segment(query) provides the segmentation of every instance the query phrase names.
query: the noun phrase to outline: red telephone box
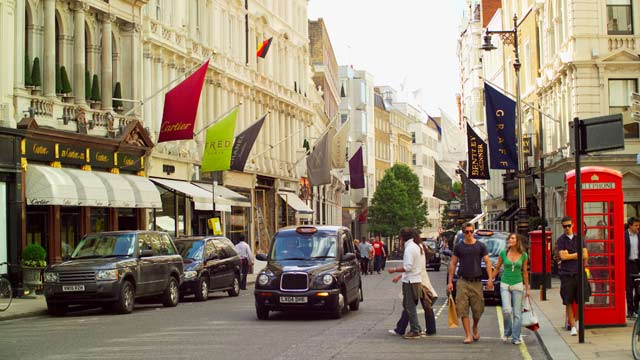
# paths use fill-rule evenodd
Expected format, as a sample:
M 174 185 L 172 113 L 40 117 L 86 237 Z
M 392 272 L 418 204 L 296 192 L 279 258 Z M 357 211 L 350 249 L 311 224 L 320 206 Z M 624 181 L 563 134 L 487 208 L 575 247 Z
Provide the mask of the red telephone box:
M 565 174 L 566 195 L 565 200 L 565 213 L 574 219 L 574 224 L 578 221 L 582 221 L 583 227 L 583 238 L 589 257 L 586 265 L 590 271 L 591 277 L 589 281 L 593 295 L 585 302 L 584 313 L 585 326 L 626 325 L 625 311 L 626 303 L 625 295 L 624 228 L 624 204 L 622 186 L 622 173 L 608 168 L 594 166 L 581 168 L 583 220 L 576 220 L 576 204 L 575 171 L 570 171 Z M 574 225 L 574 231 L 578 228 Z

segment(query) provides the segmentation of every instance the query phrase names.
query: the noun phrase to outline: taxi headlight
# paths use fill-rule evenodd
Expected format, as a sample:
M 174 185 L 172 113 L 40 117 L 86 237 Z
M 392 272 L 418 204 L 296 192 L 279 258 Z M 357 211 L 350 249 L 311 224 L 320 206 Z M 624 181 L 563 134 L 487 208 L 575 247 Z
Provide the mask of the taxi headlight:
M 47 282 L 57 282 L 59 281 L 59 277 L 58 273 L 54 272 L 45 272 L 44 275 L 44 281 Z
M 269 277 L 266 274 L 262 273 L 258 276 L 257 282 L 258 280 L 258 284 L 262 286 L 266 285 L 269 281 Z
M 118 272 L 117 268 L 112 270 L 100 270 L 96 272 L 95 279 L 98 281 L 113 280 L 117 280 L 118 278 Z
M 195 278 L 197 275 L 197 271 L 185 271 L 184 274 L 184 279 L 187 280 Z
M 332 284 L 334 280 L 333 276 L 329 274 L 325 274 L 322 278 L 322 283 L 325 285 L 330 285 Z

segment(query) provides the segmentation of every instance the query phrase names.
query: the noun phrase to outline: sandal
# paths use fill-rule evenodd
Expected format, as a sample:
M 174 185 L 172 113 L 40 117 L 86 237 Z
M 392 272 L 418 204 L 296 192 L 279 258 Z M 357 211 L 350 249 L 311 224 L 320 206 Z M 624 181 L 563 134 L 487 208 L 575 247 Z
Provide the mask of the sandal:
M 463 342 L 465 344 L 470 344 L 473 342 L 470 340 L 465 339 Z
M 473 335 L 473 341 L 475 342 L 479 341 L 480 337 L 480 335 L 481 334 L 477 333 Z

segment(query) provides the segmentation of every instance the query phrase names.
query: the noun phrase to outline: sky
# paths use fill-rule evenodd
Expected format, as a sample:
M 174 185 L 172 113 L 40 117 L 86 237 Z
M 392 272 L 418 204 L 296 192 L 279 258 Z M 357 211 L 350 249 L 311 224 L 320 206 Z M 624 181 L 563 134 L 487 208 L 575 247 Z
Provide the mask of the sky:
M 458 34 L 464 7 L 465 0 L 309 0 L 308 17 L 312 20 L 323 18 L 339 65 L 351 65 L 358 70 L 365 70 L 374 76 L 374 85 L 389 85 L 399 91 L 403 83 L 405 89 L 412 92 L 421 88 L 421 106 L 431 115 L 439 115 L 439 107 L 453 117 L 457 113 L 455 95 L 460 92 L 458 59 L 456 54 Z

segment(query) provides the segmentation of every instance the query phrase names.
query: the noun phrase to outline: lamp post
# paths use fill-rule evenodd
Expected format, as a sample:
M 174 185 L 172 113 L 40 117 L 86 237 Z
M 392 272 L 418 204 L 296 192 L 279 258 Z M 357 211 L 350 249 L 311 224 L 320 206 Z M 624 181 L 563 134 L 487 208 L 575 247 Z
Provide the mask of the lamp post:
M 520 86 L 520 70 L 521 64 L 519 59 L 518 36 L 518 19 L 516 14 L 513 18 L 513 30 L 491 30 L 487 29 L 484 37 L 484 42 L 481 49 L 486 51 L 490 51 L 497 48 L 491 43 L 491 34 L 498 34 L 501 38 L 503 44 L 514 46 L 515 59 L 513 65 L 515 71 L 516 103 L 517 138 L 518 148 L 518 171 L 517 175 L 518 181 L 518 200 L 519 207 L 517 227 L 517 233 L 527 236 L 528 230 L 528 220 L 526 208 L 525 168 L 524 155 L 523 133 Z

